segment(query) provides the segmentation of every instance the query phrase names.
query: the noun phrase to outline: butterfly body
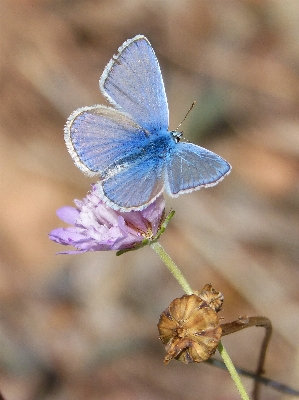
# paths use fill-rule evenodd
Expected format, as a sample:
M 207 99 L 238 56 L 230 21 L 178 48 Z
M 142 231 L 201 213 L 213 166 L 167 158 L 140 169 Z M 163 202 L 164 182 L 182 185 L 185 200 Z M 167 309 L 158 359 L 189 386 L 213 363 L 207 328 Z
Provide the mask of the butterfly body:
M 194 144 L 180 142 L 182 133 L 168 130 L 168 105 L 160 68 L 154 52 L 149 42 L 144 36 L 139 35 L 127 41 L 119 48 L 119 53 L 111 59 L 104 71 L 100 80 L 100 89 L 113 107 L 98 105 L 80 108 L 72 113 L 67 122 L 65 129 L 65 139 L 67 147 L 76 164 L 82 171 L 91 176 L 98 175 L 100 181 L 96 184 L 99 193 L 105 202 L 113 208 L 121 211 L 140 210 L 150 204 L 166 189 L 169 195 L 173 196 L 214 185 L 230 172 L 231 166 L 219 156 Z
M 130 169 L 130 167 L 142 159 L 144 164 L 149 168 L 153 167 L 160 168 L 161 174 L 165 171 L 165 166 L 174 146 L 173 140 L 167 131 L 156 135 L 151 135 L 150 139 L 146 138 L 147 139 L 141 142 L 139 138 L 134 145 L 135 140 L 131 143 L 132 147 L 129 149 L 126 148 L 126 152 L 106 168 L 101 175 L 102 179 L 104 180 L 119 172 L 121 170 Z

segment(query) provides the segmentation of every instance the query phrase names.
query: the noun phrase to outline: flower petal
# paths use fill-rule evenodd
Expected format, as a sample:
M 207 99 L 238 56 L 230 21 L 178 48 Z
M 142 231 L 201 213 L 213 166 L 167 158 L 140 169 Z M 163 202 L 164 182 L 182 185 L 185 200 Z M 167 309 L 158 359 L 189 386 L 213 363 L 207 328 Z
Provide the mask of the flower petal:
M 62 254 L 75 254 L 80 252 L 93 251 L 118 250 L 130 249 L 143 241 L 145 237 L 155 235 L 160 224 L 163 215 L 165 202 L 162 195 L 153 203 L 148 208 L 141 211 L 119 212 L 112 209 L 105 204 L 98 195 L 93 185 L 92 189 L 83 200 L 76 200 L 74 201 L 77 208 L 68 206 L 63 207 L 58 210 L 57 214 L 61 220 L 72 225 L 66 228 L 62 228 L 54 229 L 49 235 L 50 239 L 60 244 L 73 246 L 77 250 L 60 253 Z
M 75 224 L 77 219 L 80 215 L 80 214 L 79 210 L 73 207 L 69 206 L 64 206 L 57 210 L 56 214 L 61 220 L 69 224 Z

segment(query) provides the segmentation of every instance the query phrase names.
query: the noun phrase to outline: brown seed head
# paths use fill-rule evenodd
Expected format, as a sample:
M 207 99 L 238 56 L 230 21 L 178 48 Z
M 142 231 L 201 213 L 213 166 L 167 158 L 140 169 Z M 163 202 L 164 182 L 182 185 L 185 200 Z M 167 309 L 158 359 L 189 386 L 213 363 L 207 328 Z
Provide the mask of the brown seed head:
M 167 363 L 174 358 L 185 363 L 205 361 L 212 356 L 215 352 L 221 337 L 222 330 L 219 324 L 219 319 L 216 311 L 210 304 L 214 305 L 213 301 L 208 302 L 195 294 L 190 295 L 185 295 L 180 298 L 174 299 L 166 310 L 162 313 L 158 324 L 159 336 L 165 347 L 167 354 L 163 363 Z M 211 284 L 207 289 L 207 284 L 205 287 L 207 292 L 212 290 Z
M 206 284 L 202 290 L 201 292 L 195 292 L 195 293 L 212 308 L 217 312 L 219 311 L 222 305 L 224 300 L 224 296 L 221 292 L 217 292 L 212 286 L 211 284 Z

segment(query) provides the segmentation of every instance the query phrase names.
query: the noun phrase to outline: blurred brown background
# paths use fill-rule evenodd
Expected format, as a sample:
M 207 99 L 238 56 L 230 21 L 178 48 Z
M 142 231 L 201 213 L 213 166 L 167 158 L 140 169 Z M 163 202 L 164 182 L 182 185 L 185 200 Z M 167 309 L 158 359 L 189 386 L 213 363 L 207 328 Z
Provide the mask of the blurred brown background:
M 241 315 L 265 315 L 272 320 L 275 332 L 266 358 L 266 376 L 298 389 L 299 363 L 299 267 L 299 4 L 297 0 L 194 1 L 101 0 L 0 0 L 0 161 L 1 165 L 0 252 L 0 388 L 6 400 L 72 400 L 239 399 L 228 373 L 206 364 L 186 365 L 173 361 L 167 366 L 163 365 L 164 349 L 157 336 L 157 323 L 160 314 L 174 298 L 184 293 L 149 247 L 117 258 L 112 252 L 72 256 L 54 255 L 63 247 L 48 241 L 47 233 L 62 224 L 55 215 L 56 209 L 84 197 L 92 182 L 75 167 L 64 145 L 63 128 L 66 118 L 75 108 L 104 102 L 97 82 L 106 64 L 124 41 L 138 34 L 145 34 L 153 45 L 161 65 L 170 107 L 171 129 L 175 129 L 194 100 L 198 102 L 183 126 L 186 138 L 220 154 L 233 165 L 232 173 L 216 187 L 167 200 L 167 209 L 175 208 L 176 214 L 161 242 L 180 267 L 195 290 L 210 282 L 226 296 L 222 316 L 227 323 Z M 223 342 L 237 366 L 254 371 L 263 334 L 262 328 L 252 328 L 224 338 Z M 272 400 L 293 398 L 264 386 L 261 398 Z M 249 378 L 242 378 L 249 391 L 253 384 Z

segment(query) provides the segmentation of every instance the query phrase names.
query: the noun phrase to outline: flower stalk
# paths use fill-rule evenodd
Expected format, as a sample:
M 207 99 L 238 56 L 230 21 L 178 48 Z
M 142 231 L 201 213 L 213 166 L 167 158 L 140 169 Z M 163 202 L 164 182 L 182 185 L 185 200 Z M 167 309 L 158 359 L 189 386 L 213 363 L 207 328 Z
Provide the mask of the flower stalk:
M 230 374 L 232 379 L 234 382 L 241 396 L 242 400 L 250 400 L 250 399 L 237 372 L 232 361 L 223 345 L 221 341 L 218 346 L 218 350 Z
M 190 295 L 194 293 L 190 286 L 186 279 L 175 263 L 172 260 L 168 254 L 160 244 L 159 242 L 155 241 L 150 244 L 150 246 L 158 255 L 181 286 L 186 294 Z

